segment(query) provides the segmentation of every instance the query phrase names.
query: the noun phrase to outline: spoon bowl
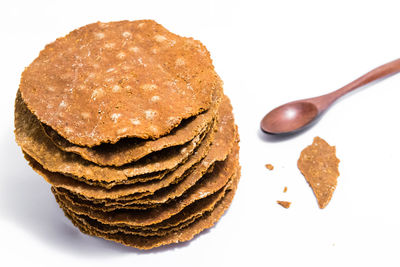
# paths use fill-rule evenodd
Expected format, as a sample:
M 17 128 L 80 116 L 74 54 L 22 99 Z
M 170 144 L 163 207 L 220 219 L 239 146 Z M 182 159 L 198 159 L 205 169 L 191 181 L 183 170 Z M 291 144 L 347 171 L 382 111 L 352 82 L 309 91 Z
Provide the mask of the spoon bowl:
M 269 112 L 267 115 L 265 115 L 261 122 L 261 129 L 265 132 L 271 134 L 280 134 L 297 131 L 302 129 L 311 123 L 319 114 L 318 108 L 313 103 L 305 101 L 296 101 L 278 107 Z

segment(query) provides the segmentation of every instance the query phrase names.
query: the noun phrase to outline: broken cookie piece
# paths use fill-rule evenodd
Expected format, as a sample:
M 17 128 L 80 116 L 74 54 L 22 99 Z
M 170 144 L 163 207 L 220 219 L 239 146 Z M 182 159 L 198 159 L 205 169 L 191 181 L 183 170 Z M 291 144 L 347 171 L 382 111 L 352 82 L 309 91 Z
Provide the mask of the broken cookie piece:
M 313 143 L 302 151 L 298 163 L 298 167 L 311 187 L 317 199 L 319 206 L 321 209 L 325 208 L 331 199 L 337 184 L 337 178 L 339 174 L 338 166 L 340 161 L 336 156 L 336 150 L 335 146 L 330 146 L 326 141 L 319 137 L 315 137 Z
M 277 204 L 278 204 L 285 208 L 286 209 L 288 209 L 290 207 L 291 203 L 292 202 L 284 201 L 279 201 L 278 199 Z

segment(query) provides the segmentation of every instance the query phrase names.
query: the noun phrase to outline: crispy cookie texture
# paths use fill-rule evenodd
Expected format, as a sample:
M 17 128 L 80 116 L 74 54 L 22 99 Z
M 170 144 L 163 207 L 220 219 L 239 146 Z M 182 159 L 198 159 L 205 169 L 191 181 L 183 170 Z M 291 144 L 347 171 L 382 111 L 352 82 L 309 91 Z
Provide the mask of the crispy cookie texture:
M 217 85 L 219 79 L 215 71 L 208 51 L 200 42 L 190 38 L 181 37 L 170 32 L 152 20 L 125 21 L 89 24 L 76 30 L 46 46 L 39 55 L 23 73 L 19 87 L 24 101 L 29 109 L 40 121 L 49 126 L 70 142 L 78 145 L 91 147 L 105 143 L 115 143 L 123 137 L 136 137 L 146 139 L 155 139 L 167 134 L 183 120 L 209 109 L 212 101 L 212 92 Z
M 124 138 L 114 144 L 103 144 L 92 148 L 80 146 L 70 143 L 51 128 L 43 124 L 42 125 L 45 132 L 57 147 L 62 150 L 68 152 L 72 152 L 78 154 L 83 158 L 87 160 L 103 166 L 120 166 L 140 159 L 151 153 L 173 146 L 183 145 L 191 140 L 204 131 L 212 122 L 215 117 L 223 95 L 222 83 L 213 93 L 213 102 L 209 110 L 185 120 L 179 126 L 175 128 L 167 135 L 155 140 L 149 140 L 134 138 Z
M 115 232 L 119 229 L 123 229 L 122 231 L 130 232 L 134 232 L 140 235 L 142 232 L 146 237 L 149 231 L 155 232 L 155 236 L 162 229 L 173 229 L 177 227 L 181 228 L 186 225 L 192 222 L 203 214 L 212 210 L 215 206 L 224 196 L 227 190 L 231 190 L 230 189 L 232 183 L 233 177 L 224 187 L 215 193 L 207 197 L 193 203 L 185 207 L 182 211 L 168 219 L 156 224 L 151 225 L 147 226 L 136 227 L 122 226 L 115 226 L 106 224 L 102 224 L 98 221 L 91 219 L 87 216 L 79 216 L 88 220 L 96 221 L 97 224 L 102 226 L 103 231 L 110 231 Z M 67 191 L 60 191 L 52 187 L 52 191 L 56 199 L 60 205 L 64 210 L 68 210 L 68 208 L 62 204 L 58 197 L 61 195 L 66 198 L 69 198 Z
M 234 175 L 239 168 L 239 157 L 238 153 L 239 147 L 237 143 L 231 153 L 226 160 L 217 166 L 212 172 L 207 175 L 185 194 L 181 197 L 163 205 L 153 209 L 139 210 L 133 210 L 121 209 L 108 212 L 104 212 L 99 210 L 93 210 L 90 206 L 80 202 L 73 202 L 60 195 L 58 201 L 61 203 L 73 212 L 80 215 L 84 215 L 108 225 L 123 225 L 137 227 L 142 226 L 146 226 L 159 223 L 179 213 L 187 206 L 195 202 L 213 194 L 225 186 Z
M 92 199 L 102 199 L 108 202 L 112 199 L 129 195 L 135 199 L 139 198 L 168 186 L 169 185 L 179 179 L 187 172 L 191 169 L 195 163 L 205 157 L 210 147 L 214 132 L 212 130 L 208 135 L 207 139 L 201 143 L 195 154 L 186 162 L 175 169 L 175 170 L 162 175 L 161 179 L 153 179 L 149 181 L 143 181 L 143 178 L 141 179 L 134 178 L 132 182 L 118 185 L 108 188 L 104 186 L 91 185 L 77 180 L 59 173 L 47 171 L 35 160 L 25 153 L 25 157 L 33 169 L 39 174 L 45 178 L 45 180 L 55 187 L 70 191 L 71 193 L 80 195 L 85 198 Z
M 138 199 L 132 199 L 131 196 L 127 196 L 117 199 L 126 203 L 142 205 L 155 204 L 159 204 L 164 203 L 180 196 L 197 183 L 207 172 L 211 172 L 214 166 L 219 164 L 219 162 L 224 161 L 235 145 L 238 140 L 237 130 L 234 123 L 232 113 L 232 109 L 229 100 L 226 96 L 221 106 L 218 130 L 215 136 L 215 138 L 207 155 L 204 159 L 194 166 L 192 171 L 181 181 L 166 188 L 154 194 Z
M 41 127 L 35 116 L 29 112 L 21 98 L 17 95 L 15 107 L 15 130 L 16 140 L 24 152 L 41 164 L 42 167 L 52 172 L 62 173 L 89 184 L 97 184 L 109 188 L 119 183 L 123 183 L 136 176 L 174 169 L 180 164 L 187 160 L 201 142 L 207 133 L 203 133 L 184 145 L 180 146 L 168 148 L 150 155 L 138 161 L 119 167 L 108 166 L 102 167 L 83 159 L 79 156 L 73 153 L 66 152 L 59 150 L 43 132 Z
M 128 197 L 131 199 L 132 195 L 141 192 L 153 192 L 168 185 L 182 176 L 191 168 L 193 169 L 187 178 L 176 186 L 173 186 L 173 190 L 165 190 L 156 197 L 149 199 L 143 199 L 143 203 L 136 203 L 139 204 L 160 203 L 164 202 L 173 196 L 178 195 L 187 188 L 193 185 L 214 162 L 224 160 L 229 153 L 233 146 L 236 133 L 236 128 L 233 121 L 232 110 L 229 100 L 226 96 L 221 104 L 218 117 L 217 130 L 215 133 L 211 130 L 192 156 L 183 164 L 180 165 L 173 171 L 164 175 L 161 181 L 152 180 L 152 182 L 142 183 L 131 183 L 112 187 L 112 189 L 108 189 L 103 186 L 97 186 L 88 184 L 56 172 L 47 171 L 43 166 L 31 157 L 25 154 L 25 156 L 32 168 L 42 176 L 51 184 L 55 187 L 65 189 L 89 199 L 107 200 Z M 137 178 L 132 179 L 137 181 Z
M 229 207 L 234 197 L 240 177 L 240 166 L 235 176 L 233 177 L 232 184 L 224 196 L 211 211 L 206 212 L 192 223 L 187 226 L 182 228 L 178 231 L 174 231 L 161 236 L 143 236 L 135 234 L 130 234 L 120 231 L 113 233 L 101 231 L 98 224 L 84 220 L 78 218 L 76 214 L 70 212 L 65 214 L 72 222 L 76 226 L 85 234 L 92 235 L 120 243 L 124 245 L 134 247 L 140 249 L 149 249 L 169 244 L 183 242 L 191 240 L 197 235 L 206 229 L 211 228 L 221 217 Z
M 315 137 L 313 143 L 302 151 L 298 163 L 298 167 L 311 187 L 317 199 L 319 207 L 322 209 L 326 207 L 331 199 L 337 184 L 337 179 L 339 175 L 338 165 L 340 161 L 336 156 L 336 149 L 334 146 L 330 146 L 326 141 L 319 137 Z

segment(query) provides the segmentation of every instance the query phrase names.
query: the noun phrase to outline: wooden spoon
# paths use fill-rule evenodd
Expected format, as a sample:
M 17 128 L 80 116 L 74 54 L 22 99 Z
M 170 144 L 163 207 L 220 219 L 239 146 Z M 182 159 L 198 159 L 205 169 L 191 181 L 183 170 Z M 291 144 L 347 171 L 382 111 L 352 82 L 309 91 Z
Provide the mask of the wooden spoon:
M 400 71 L 400 59 L 398 59 L 376 68 L 364 75 L 345 86 L 333 92 L 317 97 L 290 102 L 274 109 L 264 116 L 261 122 L 261 129 L 268 134 L 289 134 L 297 132 L 309 126 L 313 121 L 333 104 L 337 99 L 353 90 L 380 78 L 396 73 Z

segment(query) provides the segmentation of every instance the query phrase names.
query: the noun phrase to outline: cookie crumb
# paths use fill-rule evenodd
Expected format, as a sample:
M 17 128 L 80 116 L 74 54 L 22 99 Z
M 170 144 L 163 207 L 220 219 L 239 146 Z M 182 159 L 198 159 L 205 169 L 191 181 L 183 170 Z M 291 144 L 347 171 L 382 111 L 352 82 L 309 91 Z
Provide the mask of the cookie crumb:
M 271 164 L 266 164 L 265 167 L 269 170 L 273 170 L 274 168 L 275 167 Z
M 285 208 L 286 209 L 288 209 L 290 207 L 291 203 L 291 202 L 286 201 L 282 201 L 278 200 L 277 203 L 278 204 Z
M 286 193 L 287 191 L 287 186 L 285 186 L 283 192 Z

